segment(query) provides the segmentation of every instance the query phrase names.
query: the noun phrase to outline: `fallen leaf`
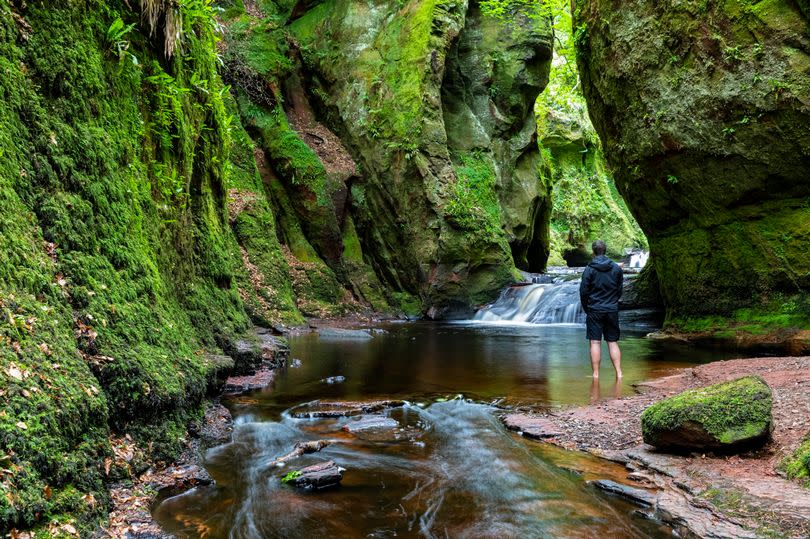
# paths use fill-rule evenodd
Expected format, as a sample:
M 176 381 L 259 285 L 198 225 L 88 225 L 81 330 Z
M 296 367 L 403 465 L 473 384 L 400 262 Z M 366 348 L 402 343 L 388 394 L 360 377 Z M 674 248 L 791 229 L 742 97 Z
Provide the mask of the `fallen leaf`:
M 20 421 L 16 423 L 16 425 L 17 427 L 23 430 L 27 430 L 28 428 L 28 427 L 25 422 Z
M 105 475 L 109 475 L 111 466 L 112 464 L 112 459 L 108 457 L 104 459 L 104 463 Z
M 50 500 L 53 494 L 52 489 L 50 486 L 46 485 L 43 490 L 43 494 L 46 500 Z
M 10 365 L 6 371 L 9 376 L 17 380 L 22 380 L 23 376 L 22 372 L 17 366 L 12 364 L 13 365 Z

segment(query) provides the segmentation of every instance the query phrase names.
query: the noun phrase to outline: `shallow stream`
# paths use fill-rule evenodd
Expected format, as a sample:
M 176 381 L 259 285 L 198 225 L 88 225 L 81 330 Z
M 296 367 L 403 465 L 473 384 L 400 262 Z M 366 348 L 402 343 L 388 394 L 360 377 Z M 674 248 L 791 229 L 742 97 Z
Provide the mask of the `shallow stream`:
M 583 454 L 559 450 L 524 439 L 504 429 L 496 416 L 505 409 L 518 406 L 536 408 L 591 402 L 633 392 L 631 383 L 664 375 L 672 369 L 724 358 L 719 353 L 650 340 L 628 333 L 622 341 L 625 381 L 615 385 L 605 349 L 601 385 L 592 385 L 583 328 L 576 325 L 513 325 L 408 323 L 384 326 L 385 332 L 368 339 L 330 337 L 307 334 L 290 339 L 293 366 L 280 373 L 271 389 L 224 400 L 235 419 L 234 442 L 208 451 L 205 465 L 217 483 L 163 501 L 154 512 L 161 525 L 179 537 L 244 538 L 420 537 L 519 538 L 548 537 L 669 537 L 669 529 L 639 516 L 632 506 L 594 490 L 584 482 L 591 477 L 623 478 L 623 469 Z M 404 399 L 408 404 L 381 412 L 398 423 L 397 427 L 348 433 L 343 427 L 359 418 L 295 419 L 292 414 L 315 400 Z M 290 470 L 331 459 L 347 470 L 338 489 L 306 493 L 280 483 L 280 478 Z M 337 442 L 318 453 L 302 456 L 281 469 L 266 463 L 290 451 L 298 440 L 330 439 Z M 583 475 L 570 472 L 569 468 L 587 471 Z

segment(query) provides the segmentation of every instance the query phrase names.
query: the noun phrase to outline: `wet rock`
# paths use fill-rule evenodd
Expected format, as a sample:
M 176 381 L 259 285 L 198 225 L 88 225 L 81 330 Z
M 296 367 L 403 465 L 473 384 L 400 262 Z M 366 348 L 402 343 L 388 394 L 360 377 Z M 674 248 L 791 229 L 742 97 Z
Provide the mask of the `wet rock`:
M 649 491 L 625 485 L 609 480 L 593 480 L 586 483 L 600 490 L 618 496 L 636 504 L 646 507 L 652 507 L 655 503 L 656 496 Z
M 369 330 L 363 329 L 359 330 L 336 328 L 324 328 L 318 330 L 319 336 L 324 339 L 338 339 L 361 340 L 368 340 L 373 338 L 373 336 Z
M 352 433 L 356 433 L 370 430 L 395 429 L 399 427 L 399 423 L 390 417 L 371 415 L 369 416 L 363 416 L 355 420 L 350 421 L 342 427 L 342 430 Z
M 343 383 L 345 381 L 345 377 L 343 376 L 332 376 L 321 380 L 322 383 L 325 383 L 331 385 Z
M 288 474 L 282 479 L 283 483 L 306 489 L 318 490 L 336 486 L 342 481 L 344 469 L 339 466 L 332 460 L 303 468 Z
M 269 386 L 275 378 L 275 371 L 271 368 L 263 368 L 251 374 L 242 376 L 233 376 L 228 378 L 222 390 L 224 394 L 238 394 L 263 389 Z
M 732 381 L 687 391 L 656 403 L 646 409 L 641 416 L 643 441 L 660 449 L 691 450 L 732 450 L 763 443 L 769 438 L 772 428 L 772 395 L 770 387 L 759 376 L 748 376 Z
M 232 437 L 233 427 L 233 419 L 228 409 L 220 404 L 213 404 L 206 408 L 205 414 L 202 422 L 198 429 L 193 432 L 189 428 L 190 434 L 199 438 L 200 444 L 200 449 L 203 450 L 230 442 Z
M 296 443 L 292 451 L 269 462 L 268 467 L 281 465 L 289 460 L 308 454 L 317 452 L 335 442 L 332 440 L 314 440 L 312 441 L 300 441 Z
M 510 430 L 516 431 L 527 437 L 537 439 L 551 438 L 559 436 L 563 433 L 548 419 L 540 417 L 535 417 L 523 414 L 508 414 L 500 418 L 504 425 Z
M 406 403 L 400 400 L 382 400 L 378 401 L 341 401 L 315 401 L 302 405 L 291 411 L 291 416 L 295 418 L 327 418 L 348 417 L 363 414 L 367 414 L 379 412 L 388 408 L 401 407 Z
M 290 361 L 289 366 L 291 368 L 299 368 L 303 365 L 301 360 L 297 358 L 294 358 Z

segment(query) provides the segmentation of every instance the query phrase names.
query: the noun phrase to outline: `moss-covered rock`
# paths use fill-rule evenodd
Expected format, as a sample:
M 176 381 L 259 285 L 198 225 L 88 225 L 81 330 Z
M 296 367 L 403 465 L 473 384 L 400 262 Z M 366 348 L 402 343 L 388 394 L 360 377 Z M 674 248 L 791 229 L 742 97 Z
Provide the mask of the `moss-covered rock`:
M 810 30 L 806 9 L 796 2 L 731 0 L 723 2 L 634 0 L 619 7 L 607 0 L 579 1 L 574 24 L 584 91 L 595 127 L 601 138 L 618 187 L 649 240 L 664 299 L 675 315 L 728 315 L 739 308 L 756 307 L 772 300 L 774 293 L 803 294 L 810 284 L 810 260 L 807 249 L 810 238 L 810 184 L 806 181 L 810 158 Z
M 661 449 L 692 450 L 727 450 L 763 442 L 769 438 L 772 427 L 772 394 L 768 385 L 760 377 L 750 376 L 723 383 L 686 391 L 676 396 L 659 401 L 646 409 L 641 416 L 642 430 L 644 442 Z
M 541 23 L 531 24 L 518 13 L 512 25 L 482 16 L 476 2 L 389 1 L 366 4 L 341 0 L 329 0 L 305 10 L 288 26 L 300 48 L 313 96 L 318 100 L 326 121 L 340 136 L 360 166 L 361 176 L 351 185 L 351 212 L 362 246 L 380 280 L 395 291 L 420 295 L 424 309 L 434 317 L 493 298 L 498 289 L 513 278 L 513 251 L 521 264 L 528 264 L 529 251 L 536 257 L 535 269 L 544 266 L 547 253 L 548 188 L 537 173 L 538 154 L 532 112 L 533 101 L 546 82 L 551 48 L 551 28 Z

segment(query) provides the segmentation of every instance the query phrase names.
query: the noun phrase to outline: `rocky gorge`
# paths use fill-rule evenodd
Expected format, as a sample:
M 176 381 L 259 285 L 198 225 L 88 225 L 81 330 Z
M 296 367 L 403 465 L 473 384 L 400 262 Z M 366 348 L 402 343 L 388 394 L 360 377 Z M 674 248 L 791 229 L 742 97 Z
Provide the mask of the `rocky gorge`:
M 667 334 L 729 344 L 779 347 L 798 354 L 810 348 L 808 171 L 810 167 L 810 10 L 804 1 L 658 2 L 635 0 L 620 10 L 605 0 L 578 0 L 566 17 L 534 3 L 504 2 L 502 14 L 490 2 L 470 0 L 140 0 L 48 2 L 4 0 L 0 3 L 0 515 L 0 531 L 23 530 L 39 537 L 92 534 L 112 506 L 108 485 L 132 478 L 154 463 L 171 462 L 188 443 L 188 429 L 230 375 L 247 375 L 272 362 L 281 335 L 316 318 L 465 318 L 527 272 L 543 272 L 548 264 L 581 259 L 589 241 L 606 235 L 619 256 L 623 247 L 650 247 L 651 263 L 638 279 L 640 294 L 667 309 Z M 134 462 L 114 457 L 121 443 L 140 447 Z M 559 58 L 565 54 L 574 78 L 564 79 Z

